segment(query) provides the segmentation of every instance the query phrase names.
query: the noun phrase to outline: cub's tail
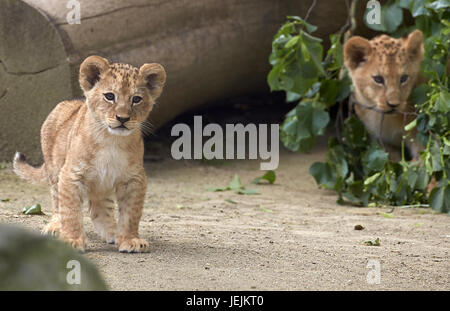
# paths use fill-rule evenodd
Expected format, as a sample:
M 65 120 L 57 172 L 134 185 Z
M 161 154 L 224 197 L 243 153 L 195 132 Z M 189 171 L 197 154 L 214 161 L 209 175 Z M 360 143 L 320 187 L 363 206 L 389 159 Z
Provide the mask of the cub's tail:
M 28 164 L 24 155 L 20 152 L 16 152 L 13 163 L 14 172 L 20 177 L 32 183 L 37 184 L 47 184 L 47 176 L 45 166 L 45 162 L 40 168 L 36 168 Z

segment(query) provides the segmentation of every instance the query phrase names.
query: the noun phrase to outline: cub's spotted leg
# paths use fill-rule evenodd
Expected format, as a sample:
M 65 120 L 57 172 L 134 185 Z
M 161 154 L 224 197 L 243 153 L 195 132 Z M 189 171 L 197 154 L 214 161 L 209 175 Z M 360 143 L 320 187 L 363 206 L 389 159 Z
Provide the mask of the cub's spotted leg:
M 53 184 L 50 188 L 52 204 L 52 216 L 50 222 L 46 224 L 41 233 L 44 234 L 56 235 L 59 234 L 60 230 L 60 225 L 61 225 L 60 221 L 58 205 L 58 186 L 57 184 Z
M 89 195 L 89 213 L 95 228 L 97 232 L 100 236 L 102 240 L 110 244 L 115 244 L 115 235 L 117 226 L 115 221 L 114 216 L 115 203 L 111 196 L 105 198 L 101 197 L 99 198 L 94 195 Z
M 141 174 L 130 180 L 126 183 L 121 184 L 117 186 L 117 198 L 119 209 L 119 220 L 117 230 L 116 242 L 120 252 L 146 252 L 149 246 L 147 241 L 139 238 L 138 232 L 140 217 L 141 219 L 146 187 L 146 178 L 143 169 Z
M 58 197 L 59 213 L 61 221 L 60 238 L 81 251 L 85 251 L 86 241 L 86 237 L 83 228 L 82 219 L 83 221 L 82 210 L 83 192 L 84 186 L 76 175 L 69 172 L 61 172 L 58 184 Z

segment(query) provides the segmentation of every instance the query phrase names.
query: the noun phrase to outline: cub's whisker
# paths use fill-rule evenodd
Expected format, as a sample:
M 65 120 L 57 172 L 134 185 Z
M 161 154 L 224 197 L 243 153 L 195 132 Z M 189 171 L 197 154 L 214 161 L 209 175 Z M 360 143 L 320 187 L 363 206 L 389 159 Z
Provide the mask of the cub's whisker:
M 140 127 L 143 134 L 147 136 L 152 135 L 154 135 L 154 126 L 148 121 L 143 121 L 145 122 L 141 122 Z

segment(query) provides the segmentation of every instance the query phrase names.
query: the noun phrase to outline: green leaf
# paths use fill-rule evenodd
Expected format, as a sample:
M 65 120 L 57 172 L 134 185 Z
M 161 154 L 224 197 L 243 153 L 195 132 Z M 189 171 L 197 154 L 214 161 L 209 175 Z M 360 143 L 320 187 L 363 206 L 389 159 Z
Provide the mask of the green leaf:
M 373 9 L 367 9 L 364 16 L 364 21 L 367 27 L 375 30 L 380 31 L 391 33 L 395 32 L 400 24 L 402 23 L 403 19 L 403 13 L 401 8 L 394 1 L 382 6 L 381 9 L 380 24 L 367 24 L 367 14 Z
M 378 173 L 376 173 L 364 180 L 364 185 L 366 185 L 366 186 L 371 184 L 376 181 L 381 174 L 379 171 Z
M 352 203 L 355 204 L 365 206 L 369 205 L 368 201 L 370 196 L 370 192 L 364 190 L 364 184 L 359 180 L 353 181 L 348 178 L 345 182 L 347 186 L 347 190 L 342 193 L 344 197 Z M 351 173 L 351 176 L 353 176 L 353 173 Z
M 444 202 L 444 197 L 445 191 L 444 187 L 437 187 L 433 189 L 430 194 L 430 200 L 431 206 L 435 211 L 440 212 L 443 206 Z
M 392 4 L 384 7 L 384 11 L 382 8 L 382 19 L 384 26 L 385 30 L 390 33 L 391 33 L 397 30 L 398 26 L 402 23 L 403 19 L 403 14 L 402 9 L 395 4 L 395 2 L 392 2 Z
M 297 151 L 308 152 L 314 145 L 315 139 L 318 135 L 322 135 L 329 120 L 329 115 L 326 111 L 313 107 L 312 102 L 300 102 L 294 110 L 296 112 L 290 112 L 280 129 L 280 139 L 287 148 L 293 151 Z
M 441 150 L 437 144 L 436 143 L 431 145 L 430 151 L 432 162 L 432 166 L 433 172 L 438 172 L 443 170 L 442 164 L 441 161 Z
M 297 44 L 299 40 L 299 36 L 295 36 L 293 37 L 286 43 L 284 47 L 286 48 L 290 48 Z
M 325 80 L 321 85 L 320 90 L 320 94 L 321 100 L 325 105 L 327 107 L 334 105 L 336 101 L 339 94 L 340 88 L 340 81 L 333 79 L 328 79 L 330 80 Z
M 419 106 L 426 102 L 427 100 L 427 94 L 430 90 L 427 84 L 421 84 L 420 85 L 414 88 L 411 94 L 411 99 L 413 103 L 415 106 Z
M 291 88 L 287 90 L 298 94 L 304 96 L 313 86 L 317 82 L 318 74 L 317 70 L 311 62 L 306 62 L 302 59 L 300 59 L 299 62 L 292 63 L 286 66 L 286 75 L 288 75 L 292 78 L 293 84 Z
M 35 204 L 35 205 L 28 207 L 24 207 L 22 213 L 26 215 L 44 215 L 44 214 L 41 209 L 41 205 L 39 204 Z
M 329 149 L 327 155 L 327 162 L 333 169 L 337 177 L 342 179 L 346 178 L 349 171 L 348 164 L 343 146 L 339 144 L 339 142 L 335 139 L 330 139 L 329 144 Z
M 312 85 L 312 86 L 304 96 L 304 97 L 311 98 L 315 97 L 318 92 L 319 92 L 321 84 L 321 82 L 317 82 Z
M 317 30 L 317 26 L 312 25 L 305 21 L 300 17 L 296 16 L 287 16 L 288 20 L 292 20 L 296 22 L 300 25 L 301 25 L 305 26 L 306 30 L 310 33 L 315 31 Z
M 306 33 L 303 33 L 303 37 L 304 41 L 309 53 L 308 53 L 311 59 L 312 63 L 313 63 L 320 74 L 325 75 L 325 72 L 322 65 L 323 51 L 322 45 L 319 43 L 322 41 L 320 38 L 314 37 Z
M 355 152 L 359 151 L 359 149 L 363 150 L 367 149 L 369 138 L 368 133 L 363 123 L 355 116 L 350 116 L 352 117 L 347 118 L 344 123 L 343 136 L 345 140 L 346 144 L 355 148 Z
M 236 193 L 241 194 L 251 195 L 254 194 L 259 194 L 259 191 L 255 189 L 245 189 L 244 185 L 241 182 L 239 175 L 235 174 L 233 179 L 229 184 L 227 187 L 225 187 L 209 188 L 208 191 L 216 191 L 214 192 L 222 191 L 235 190 Z
M 411 9 L 411 13 L 413 17 L 417 17 L 421 15 L 425 15 L 427 12 L 427 11 L 424 4 L 425 4 L 425 0 L 415 0 L 413 5 Z
M 229 199 L 225 199 L 224 201 L 231 204 L 237 204 L 237 202 L 233 200 Z
M 309 171 L 310 175 L 312 175 L 318 185 L 323 187 L 327 189 L 335 189 L 336 179 L 332 171 L 332 170 L 331 166 L 326 163 L 319 162 L 315 162 L 310 168 Z
M 346 75 L 340 80 L 339 81 L 339 91 L 336 100 L 338 102 L 346 98 L 350 95 L 351 91 L 351 87 L 352 83 L 351 79 Z
M 389 213 L 379 212 L 379 215 L 384 217 L 387 218 L 391 219 L 395 217 L 394 216 L 392 213 Z
M 429 182 L 429 176 L 427 173 L 426 169 L 423 165 L 419 167 L 417 172 L 418 178 L 417 176 L 416 186 L 415 184 L 414 188 L 419 190 L 421 191 L 425 191 L 427 189 Z
M 450 7 L 450 1 L 448 0 L 437 0 L 439 1 L 434 1 L 425 5 L 425 7 L 436 11 Z
M 325 61 L 325 66 L 328 71 L 340 70 L 343 64 L 343 51 L 341 41 L 341 35 L 339 34 L 331 34 L 330 37 L 331 46 L 327 53 L 327 55 Z
M 230 190 L 234 190 L 243 189 L 244 187 L 241 182 L 240 177 L 236 174 L 235 174 L 233 179 L 230 183 L 228 187 Z
M 376 238 L 375 241 L 373 241 L 369 240 L 364 242 L 365 245 L 370 246 L 380 246 L 380 239 L 378 238 Z
M 313 111 L 311 126 L 312 131 L 311 131 L 313 136 L 322 135 L 324 131 L 330 120 L 329 113 L 323 110 L 314 108 Z
M 253 195 L 260 194 L 260 192 L 256 189 L 238 189 L 240 190 L 236 191 L 237 194 L 246 195 Z
M 409 168 L 404 175 L 406 175 L 407 182 L 409 187 L 412 189 L 414 189 L 414 187 L 416 184 L 419 177 L 418 173 L 417 173 L 411 168 Z
M 388 153 L 387 153 L 383 150 L 379 148 L 379 146 L 374 144 L 367 150 L 363 156 L 363 160 L 362 158 L 363 163 L 366 168 L 368 173 L 381 171 L 384 167 L 388 159 Z
M 450 186 L 446 184 L 446 186 L 437 187 L 432 190 L 430 194 L 430 202 L 431 206 L 435 211 L 443 213 L 447 213 L 450 212 Z
M 280 90 L 280 83 L 279 81 L 280 69 L 277 65 L 277 67 L 273 67 L 269 73 L 267 79 L 267 81 L 270 87 L 271 91 Z
M 415 0 L 398 0 L 397 2 L 399 6 L 399 7 L 410 10 L 411 9 L 413 4 Z
M 294 102 L 300 100 L 302 96 L 301 95 L 294 92 L 288 92 L 290 91 L 286 92 L 286 102 L 291 103 L 289 102 Z
M 264 207 L 261 205 L 260 204 L 260 209 L 265 212 L 272 213 L 273 211 Z
M 271 170 L 268 170 L 263 176 L 255 178 L 251 183 L 254 184 L 260 184 L 264 180 L 268 181 L 269 184 L 273 184 L 275 182 L 276 178 L 275 172 Z
M 405 131 L 410 131 L 417 126 L 417 119 L 414 119 L 413 121 L 408 124 L 404 127 Z
M 435 104 L 437 108 L 437 110 L 443 113 L 446 113 L 450 111 L 450 93 L 446 91 L 441 91 L 443 92 L 440 92 L 438 99 Z

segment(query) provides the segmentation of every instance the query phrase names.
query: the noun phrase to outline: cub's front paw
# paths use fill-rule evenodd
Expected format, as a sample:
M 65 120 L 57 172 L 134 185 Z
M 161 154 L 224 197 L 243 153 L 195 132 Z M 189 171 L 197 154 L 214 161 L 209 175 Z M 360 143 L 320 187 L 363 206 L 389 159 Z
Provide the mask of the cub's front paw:
M 86 247 L 86 237 L 83 235 L 82 235 L 77 238 L 75 238 L 60 236 L 60 237 L 62 240 L 81 252 L 84 252 Z
M 46 235 L 55 235 L 59 234 L 60 230 L 60 223 L 56 221 L 52 221 L 47 224 L 46 224 L 44 228 L 42 229 L 41 234 Z
M 143 239 L 137 238 L 131 238 L 129 239 L 123 239 L 118 243 L 119 247 L 119 252 L 126 253 L 130 253 L 147 252 L 149 248 L 149 245 L 147 241 Z

